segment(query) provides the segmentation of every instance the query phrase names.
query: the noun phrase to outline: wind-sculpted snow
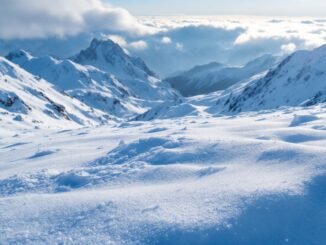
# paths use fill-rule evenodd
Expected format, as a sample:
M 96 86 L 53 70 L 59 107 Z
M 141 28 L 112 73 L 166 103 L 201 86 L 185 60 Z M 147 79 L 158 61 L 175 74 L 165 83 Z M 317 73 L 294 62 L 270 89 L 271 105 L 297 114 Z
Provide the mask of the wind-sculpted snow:
M 0 58 L 0 125 L 0 173 L 0 244 L 284 244 L 326 244 L 325 228 L 326 150 L 326 106 L 323 102 L 324 88 L 325 47 L 309 52 L 298 52 L 283 61 L 275 68 L 242 81 L 223 91 L 184 99 L 166 84 L 155 78 L 140 60 L 136 61 L 110 42 L 93 41 L 91 47 L 81 53 L 78 60 L 82 65 L 69 60 L 59 60 L 52 57 L 36 58 L 21 50 L 6 56 L 40 77 L 36 77 L 4 58 Z
M 0 243 L 27 244 L 61 243 L 74 244 L 223 244 L 280 244 L 284 243 L 299 244 L 298 239 L 305 244 L 326 243 L 326 238 L 322 232 L 315 235 L 315 231 L 322 231 L 326 224 L 323 214 L 325 210 L 323 195 L 325 187 L 326 132 L 324 128 L 326 117 L 325 107 L 317 106 L 304 109 L 290 108 L 271 112 L 248 113 L 235 116 L 214 117 L 204 114 L 173 119 L 131 122 L 107 126 L 60 130 L 29 129 L 25 131 L 15 128 L 0 129 L 4 138 L 0 140 Z M 309 136 L 311 140 L 292 140 L 301 135 Z

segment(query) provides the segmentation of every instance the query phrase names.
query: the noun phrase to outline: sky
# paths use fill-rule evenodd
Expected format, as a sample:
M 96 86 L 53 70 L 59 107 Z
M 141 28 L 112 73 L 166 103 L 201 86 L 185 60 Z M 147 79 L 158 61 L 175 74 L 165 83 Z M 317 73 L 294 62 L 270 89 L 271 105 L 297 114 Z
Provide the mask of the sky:
M 108 3 L 126 8 L 134 15 L 183 15 L 181 14 L 190 15 L 249 15 L 272 16 L 326 16 L 326 0 L 245 0 L 158 0 L 155 1 L 151 0 L 106 0 Z

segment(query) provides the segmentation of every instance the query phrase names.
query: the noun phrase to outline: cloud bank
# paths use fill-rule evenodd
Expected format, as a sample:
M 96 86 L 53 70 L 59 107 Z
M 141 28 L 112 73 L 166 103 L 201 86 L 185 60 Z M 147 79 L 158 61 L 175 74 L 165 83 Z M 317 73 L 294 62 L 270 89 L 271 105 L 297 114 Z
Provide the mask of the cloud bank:
M 127 10 L 120 8 L 116 8 L 103 3 L 101 0 L 24 0 L 0 0 L 0 38 L 4 39 L 25 38 L 42 38 L 52 36 L 57 36 L 61 37 L 68 36 L 72 36 L 84 32 L 108 31 L 132 34 L 137 35 L 153 32 L 153 29 L 139 23 Z
M 165 76 L 177 71 L 188 69 L 195 65 L 207 63 L 214 61 L 220 62 L 232 65 L 241 65 L 259 56 L 266 54 L 270 54 L 280 56 L 287 55 L 299 49 L 311 49 L 322 45 L 326 43 L 326 19 L 320 19 L 312 17 L 283 17 L 277 18 L 249 16 L 174 16 L 169 17 L 145 17 L 139 18 L 140 22 L 161 31 L 141 39 L 147 43 L 147 48 L 142 50 L 130 50 L 131 54 L 141 56 L 155 70 L 163 76 Z
M 61 57 L 69 57 L 88 46 L 92 38 L 109 38 L 121 45 L 127 53 L 143 58 L 152 69 L 163 77 L 167 76 L 175 72 L 192 68 L 193 66 L 208 63 L 213 61 L 233 65 L 241 65 L 261 55 L 268 54 L 283 56 L 300 49 L 310 49 L 326 44 L 326 19 L 322 18 L 306 17 L 299 18 L 291 17 L 279 17 L 275 18 L 267 17 L 241 16 L 202 16 L 138 17 L 134 17 L 126 10 L 108 5 L 101 0 L 0 0 L 0 54 L 4 55 L 13 49 L 21 48 L 29 51 L 36 55 L 53 55 Z

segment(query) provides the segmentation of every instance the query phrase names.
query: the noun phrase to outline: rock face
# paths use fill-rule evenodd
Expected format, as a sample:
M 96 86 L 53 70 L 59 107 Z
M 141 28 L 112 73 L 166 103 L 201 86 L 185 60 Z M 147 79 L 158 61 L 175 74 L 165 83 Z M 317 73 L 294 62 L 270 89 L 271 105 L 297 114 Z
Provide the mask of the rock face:
M 225 65 L 219 63 L 213 62 L 207 65 L 197 66 L 190 70 L 182 73 L 176 76 L 167 78 L 166 81 L 168 82 L 184 96 L 191 96 L 210 93 L 213 92 L 226 89 L 238 82 L 247 79 L 256 74 L 264 71 L 274 66 L 278 62 L 278 58 L 269 55 L 265 55 L 250 62 L 242 67 L 229 67 Z

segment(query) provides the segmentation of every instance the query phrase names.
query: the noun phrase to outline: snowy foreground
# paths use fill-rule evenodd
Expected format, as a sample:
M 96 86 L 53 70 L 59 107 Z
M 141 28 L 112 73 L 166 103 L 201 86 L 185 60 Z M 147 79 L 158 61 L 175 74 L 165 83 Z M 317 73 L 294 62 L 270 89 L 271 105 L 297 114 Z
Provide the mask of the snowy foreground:
M 199 116 L 143 122 L 134 122 L 76 129 L 24 129 L 22 125 L 0 128 L 0 244 L 326 244 L 326 180 L 324 176 L 326 164 L 326 107 L 319 106 L 302 109 L 283 109 L 272 112 L 248 113 L 232 116 L 214 117 L 203 113 Z

